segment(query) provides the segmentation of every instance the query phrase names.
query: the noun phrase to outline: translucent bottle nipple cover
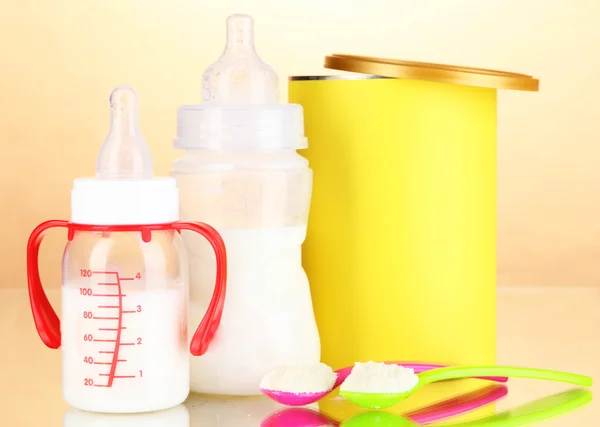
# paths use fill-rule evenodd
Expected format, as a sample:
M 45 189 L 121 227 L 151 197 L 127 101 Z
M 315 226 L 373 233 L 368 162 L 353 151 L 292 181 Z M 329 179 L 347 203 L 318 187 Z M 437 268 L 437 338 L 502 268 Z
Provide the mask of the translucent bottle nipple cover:
M 279 79 L 274 69 L 260 58 L 256 51 L 254 41 L 254 20 L 250 15 L 235 14 L 226 18 L 227 38 L 226 46 L 220 58 L 206 69 L 203 75 L 201 104 L 183 105 L 178 109 L 177 134 L 174 143 L 175 148 L 218 151 L 261 151 L 299 149 L 307 148 L 308 141 L 304 134 L 303 109 L 300 104 L 279 103 Z
M 207 68 L 203 75 L 203 103 L 211 103 L 237 105 L 242 104 L 278 104 L 278 77 L 274 70 L 259 57 L 254 46 L 254 25 L 252 16 L 241 14 L 236 14 L 227 17 L 227 40 L 225 49 L 221 57 L 213 64 Z
M 81 177 L 74 180 L 71 196 L 71 221 L 80 224 L 104 225 L 159 224 L 178 221 L 179 217 L 178 191 L 174 177 L 155 177 L 151 152 L 140 130 L 139 117 L 139 102 L 137 94 L 133 88 L 126 86 L 119 86 L 112 91 L 110 97 L 110 129 L 99 152 L 97 160 L 95 177 Z
M 143 179 L 152 178 L 154 174 L 151 152 L 140 130 L 138 113 L 139 109 L 139 103 L 137 93 L 129 86 L 119 86 L 113 90 L 110 96 L 111 119 L 109 132 L 100 150 L 97 162 L 96 177 L 100 179 Z

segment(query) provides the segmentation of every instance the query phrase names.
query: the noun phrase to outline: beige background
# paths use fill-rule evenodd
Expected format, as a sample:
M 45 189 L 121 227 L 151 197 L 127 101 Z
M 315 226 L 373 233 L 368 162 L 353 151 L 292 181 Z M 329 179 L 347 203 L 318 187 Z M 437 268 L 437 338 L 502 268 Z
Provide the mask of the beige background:
M 165 174 L 178 153 L 171 148 L 178 104 L 199 102 L 202 71 L 221 53 L 224 41 L 224 20 L 229 13 L 243 12 L 255 16 L 258 53 L 279 72 L 283 100 L 287 98 L 286 79 L 289 74 L 323 73 L 322 58 L 329 53 L 350 53 L 494 68 L 531 74 L 541 79 L 540 93 L 502 92 L 499 97 L 499 284 L 504 285 L 600 285 L 600 60 L 599 2 L 595 0 L 352 0 L 348 0 L 258 1 L 211 0 L 157 1 L 0 0 L 0 142 L 4 148 L 0 160 L 0 202 L 3 209 L 3 235 L 0 241 L 0 287 L 25 287 L 25 247 L 28 234 L 41 220 L 69 218 L 69 194 L 73 177 L 94 174 L 96 155 L 107 131 L 108 119 L 107 97 L 114 85 L 131 84 L 141 96 L 141 126 L 154 154 L 156 172 Z M 64 233 L 52 233 L 42 249 L 42 273 L 48 286 L 58 286 Z

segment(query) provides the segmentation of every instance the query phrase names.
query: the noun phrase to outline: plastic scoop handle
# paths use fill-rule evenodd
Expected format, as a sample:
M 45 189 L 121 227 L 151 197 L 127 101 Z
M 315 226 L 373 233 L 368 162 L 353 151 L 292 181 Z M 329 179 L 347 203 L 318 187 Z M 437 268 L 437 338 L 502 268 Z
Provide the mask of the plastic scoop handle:
M 428 384 L 435 382 L 456 379 L 491 376 L 504 376 L 510 378 L 522 378 L 546 380 L 568 383 L 580 386 L 591 386 L 593 382 L 592 378 L 588 376 L 565 372 L 532 368 L 515 367 L 505 366 L 469 366 L 465 367 L 457 366 L 435 369 L 418 374 L 419 378 L 419 383 L 411 392 L 411 393 Z

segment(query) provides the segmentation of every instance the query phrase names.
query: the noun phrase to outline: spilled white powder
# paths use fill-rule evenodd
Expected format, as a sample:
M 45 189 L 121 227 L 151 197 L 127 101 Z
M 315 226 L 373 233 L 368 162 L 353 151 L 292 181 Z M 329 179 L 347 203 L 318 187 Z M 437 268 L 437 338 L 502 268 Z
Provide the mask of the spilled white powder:
M 393 364 L 386 364 L 382 362 L 376 362 L 371 361 L 364 363 L 356 362 L 350 374 L 342 384 L 339 390 L 344 391 L 370 393 L 401 393 L 409 391 L 417 385 L 419 380 L 413 369 Z
M 337 378 L 337 374 L 327 365 L 323 363 L 289 366 L 283 366 L 275 370 L 264 376 L 260 384 L 260 389 L 296 393 L 316 393 L 328 391 L 332 388 Z

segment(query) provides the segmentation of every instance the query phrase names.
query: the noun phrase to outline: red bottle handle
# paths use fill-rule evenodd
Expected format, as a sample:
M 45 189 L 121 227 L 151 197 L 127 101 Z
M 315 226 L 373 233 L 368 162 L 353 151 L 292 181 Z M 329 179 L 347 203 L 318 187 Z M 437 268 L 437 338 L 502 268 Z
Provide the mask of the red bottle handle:
M 38 334 L 46 346 L 55 349 L 59 348 L 61 344 L 61 336 L 60 321 L 56 313 L 48 300 L 41 283 L 39 272 L 38 259 L 40 246 L 45 233 L 49 229 L 55 227 L 68 227 L 69 222 L 61 220 L 51 220 L 40 224 L 34 229 L 29 238 L 27 248 L 27 265 L 28 287 L 30 303 L 35 324 Z
M 177 222 L 172 225 L 175 230 L 188 230 L 196 232 L 200 234 L 208 240 L 214 251 L 216 258 L 216 282 L 212 297 L 208 308 L 201 322 L 195 332 L 191 340 L 190 347 L 190 352 L 195 356 L 203 355 L 206 351 L 216 332 L 221 320 L 225 297 L 226 289 L 226 284 L 227 266 L 225 245 L 219 233 L 212 227 L 206 224 L 197 222 Z
M 40 280 L 38 261 L 39 250 L 45 231 L 54 227 L 61 227 L 88 230 L 139 231 L 143 227 L 148 234 L 153 230 L 160 230 L 171 229 L 179 231 L 186 230 L 197 232 L 207 239 L 215 252 L 216 260 L 216 285 L 208 309 L 193 336 L 190 345 L 190 352 L 196 356 L 204 355 L 216 332 L 221 320 L 226 290 L 227 266 L 225 244 L 217 231 L 207 224 L 196 222 L 178 222 L 170 224 L 163 224 L 140 226 L 102 226 L 75 224 L 60 220 L 51 220 L 38 225 L 30 235 L 27 247 L 27 264 L 28 284 L 30 303 L 35 324 L 38 334 L 46 346 L 55 349 L 59 348 L 61 344 L 61 337 L 60 320 L 48 300 Z

